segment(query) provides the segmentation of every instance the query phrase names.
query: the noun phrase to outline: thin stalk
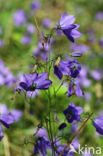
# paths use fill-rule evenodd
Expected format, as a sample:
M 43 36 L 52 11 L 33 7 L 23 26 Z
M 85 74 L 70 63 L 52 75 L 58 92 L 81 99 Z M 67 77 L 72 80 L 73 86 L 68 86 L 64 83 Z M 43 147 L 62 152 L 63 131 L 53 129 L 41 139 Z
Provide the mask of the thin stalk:
M 73 140 L 80 132 L 85 126 L 86 124 L 93 114 L 94 113 L 91 113 L 88 118 L 84 120 L 83 124 L 81 126 L 77 131 L 72 137 L 71 139 L 67 144 L 63 150 L 59 155 L 59 156 L 63 156 L 62 155 L 65 151 L 68 147 L 69 149 L 69 147 Z

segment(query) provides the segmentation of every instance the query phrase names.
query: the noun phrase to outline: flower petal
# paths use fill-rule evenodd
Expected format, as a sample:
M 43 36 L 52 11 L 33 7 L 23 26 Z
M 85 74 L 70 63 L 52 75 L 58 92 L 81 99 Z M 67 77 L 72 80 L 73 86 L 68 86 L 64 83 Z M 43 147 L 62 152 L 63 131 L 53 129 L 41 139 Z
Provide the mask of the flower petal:
M 50 80 L 46 80 L 48 79 L 41 81 L 36 84 L 36 89 L 48 89 L 49 87 L 52 83 L 52 81 Z

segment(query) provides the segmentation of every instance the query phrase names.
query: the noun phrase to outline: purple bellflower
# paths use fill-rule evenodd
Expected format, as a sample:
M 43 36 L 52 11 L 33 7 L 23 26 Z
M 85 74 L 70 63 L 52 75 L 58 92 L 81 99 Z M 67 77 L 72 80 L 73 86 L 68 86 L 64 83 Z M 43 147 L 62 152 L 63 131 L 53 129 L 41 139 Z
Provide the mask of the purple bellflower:
M 95 127 L 97 132 L 102 135 L 103 135 L 103 117 L 95 117 L 93 123 L 94 127 Z
M 38 138 L 37 137 L 36 143 L 34 147 L 34 154 L 38 154 L 38 153 L 42 155 L 42 156 L 46 156 L 47 154 L 47 150 L 51 148 L 50 143 L 48 140 L 46 140 L 42 137 Z
M 7 128 L 9 128 L 9 125 L 19 120 L 22 115 L 22 112 L 18 110 L 14 110 L 16 109 L 10 111 L 9 113 L 7 106 L 5 104 L 1 104 L 3 105 L 0 105 L 0 142 L 4 136 L 3 134 L 3 130 L 2 125 L 6 127 Z
M 5 66 L 2 60 L 0 60 L 0 85 L 8 85 L 6 86 L 11 87 L 13 83 L 17 82 L 16 81 L 15 77 L 14 76 L 8 68 L 6 67 Z
M 46 129 L 42 128 L 41 127 L 36 135 L 36 142 L 34 146 L 34 154 L 38 154 L 38 153 L 44 156 L 48 155 L 47 154 L 47 150 L 51 148 L 51 146 L 50 142 L 48 138 L 48 135 Z M 38 129 L 35 129 L 35 133 L 36 131 Z
M 20 91 L 20 93 L 23 93 L 23 89 L 20 85 L 19 82 L 25 82 L 25 79 L 23 74 L 21 73 L 18 74 L 16 85 L 15 88 L 16 91 Z M 27 91 L 27 96 L 31 98 L 33 98 L 39 94 L 40 94 L 39 90 L 36 89 L 35 91 Z
M 22 37 L 21 42 L 21 43 L 26 45 L 27 43 L 27 45 L 31 43 L 31 39 L 29 35 L 26 35 Z
M 45 28 L 49 28 L 51 25 L 52 24 L 50 19 L 46 18 L 42 21 L 43 28 L 44 27 Z
M 64 110 L 64 115 L 65 115 L 68 122 L 71 123 L 74 121 L 80 122 L 81 121 L 81 117 L 80 116 L 83 111 L 83 108 L 78 106 L 74 106 L 76 105 L 74 103 L 70 103 L 67 109 Z
M 31 34 L 35 33 L 36 29 L 35 31 L 35 26 L 33 24 L 29 23 L 27 24 L 26 25 L 27 29 L 27 33 L 30 34 Z
M 44 38 L 43 40 L 44 35 L 42 33 L 42 38 L 40 42 L 38 42 L 38 46 L 33 50 L 35 52 L 33 52 L 36 57 L 39 58 L 44 59 L 42 60 L 47 61 L 49 56 L 49 54 L 52 55 L 52 46 L 53 42 L 52 37 L 49 42 L 47 40 L 46 44 L 45 42 L 43 46 L 43 42 Z M 51 53 L 49 53 L 49 52 L 50 52 Z
M 79 83 L 84 87 L 86 88 L 90 86 L 91 84 L 91 80 L 89 80 L 87 76 L 88 76 L 88 68 L 85 66 L 81 68 L 79 75 L 78 79 L 77 77 Z
M 71 76 L 72 78 L 76 78 L 78 76 L 81 69 L 81 67 L 79 63 L 75 60 L 70 60 L 68 61 L 59 61 L 61 62 L 57 65 L 58 64 L 54 64 L 54 72 L 59 79 L 62 79 L 63 75 L 67 76 Z
M 83 93 L 79 83 L 77 82 L 75 82 L 71 81 L 69 87 L 69 88 L 67 92 L 68 97 L 71 97 L 73 95 L 77 95 L 78 97 L 82 97 L 83 95 Z
M 14 116 L 10 113 L 6 114 L 0 114 L 0 141 L 3 139 L 4 135 L 3 134 L 3 130 L 2 125 L 6 127 L 7 128 L 9 128 L 9 125 L 15 122 Z
M 15 109 L 13 109 L 9 111 L 8 110 L 7 106 L 5 104 L 1 104 L 3 105 L 0 105 L 0 113 L 3 114 L 8 114 L 8 113 L 12 115 L 15 121 L 15 122 L 20 120 L 21 116 L 23 115 L 22 111 Z
M 26 23 L 26 15 L 24 11 L 22 10 L 17 10 L 14 14 L 13 19 L 14 23 L 17 27 L 22 25 Z
M 42 89 L 44 90 L 49 88 L 49 87 L 52 83 L 52 81 L 47 79 L 47 73 L 45 72 L 42 73 L 38 74 L 37 73 L 29 74 L 24 74 L 24 77 L 25 81 L 24 82 L 20 82 L 20 85 L 24 90 L 29 91 L 35 91 L 37 89 L 43 90 Z
M 78 29 L 80 25 L 76 24 L 73 24 L 75 20 L 75 16 L 71 15 L 67 15 L 66 11 L 65 13 L 62 14 L 64 15 L 62 15 L 60 20 L 57 26 L 57 29 L 59 29 L 63 31 L 63 32 L 71 42 L 74 42 L 74 38 L 77 38 L 81 36 L 81 33 L 76 29 Z
M 91 76 L 97 81 L 98 81 L 102 78 L 102 74 L 100 70 L 98 69 L 96 69 L 91 72 Z
M 34 11 L 38 11 L 36 10 L 40 9 L 40 2 L 39 1 L 35 1 L 31 3 L 31 9 Z

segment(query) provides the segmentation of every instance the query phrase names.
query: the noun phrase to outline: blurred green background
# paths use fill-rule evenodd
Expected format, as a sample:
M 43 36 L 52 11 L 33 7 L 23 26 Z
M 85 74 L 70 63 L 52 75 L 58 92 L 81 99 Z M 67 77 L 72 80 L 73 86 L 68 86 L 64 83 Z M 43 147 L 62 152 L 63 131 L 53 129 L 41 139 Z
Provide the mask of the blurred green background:
M 103 12 L 103 0 L 55 0 L 40 0 L 41 7 L 31 16 L 30 15 L 31 10 L 30 6 L 33 1 L 29 0 L 22 1 L 20 0 L 0 0 L 0 26 L 2 29 L 2 34 L 0 35 L 0 39 L 4 42 L 4 46 L 0 48 L 0 57 L 4 62 L 5 66 L 9 68 L 16 78 L 19 71 L 20 73 L 30 72 L 30 66 L 36 63 L 32 57 L 33 49 L 37 46 L 38 40 L 37 34 L 36 32 L 31 35 L 31 40 L 30 44 L 21 44 L 21 38 L 26 34 L 26 30 L 25 26 L 16 27 L 13 21 L 13 17 L 15 12 L 20 9 L 24 10 L 28 17 L 28 23 L 31 23 L 35 25 L 34 18 L 36 17 L 40 31 L 42 32 L 49 33 L 49 29 L 45 29 L 42 25 L 43 19 L 48 18 L 52 20 L 53 26 L 56 25 L 59 20 L 62 13 L 66 11 L 68 14 L 72 14 L 76 16 L 76 23 L 80 25 L 79 31 L 84 35 L 75 41 L 78 44 L 84 44 L 90 48 L 78 61 L 84 66 L 85 64 L 88 68 L 88 72 L 87 76 L 91 83 L 88 87 L 83 87 L 84 92 L 89 92 L 91 96 L 90 100 L 82 98 L 72 97 L 69 100 L 68 97 L 64 96 L 65 88 L 61 88 L 57 95 L 57 101 L 59 108 L 59 110 L 57 105 L 60 123 L 64 118 L 62 111 L 67 107 L 70 102 L 74 102 L 75 104 L 83 107 L 85 111 L 94 111 L 97 115 L 103 108 L 103 77 L 98 81 L 91 77 L 90 73 L 95 69 L 100 69 L 103 74 L 103 48 L 100 44 L 101 39 L 103 35 L 103 19 L 101 20 L 96 19 L 96 14 L 99 12 Z M 11 125 L 10 129 L 5 129 L 5 136 L 2 142 L 0 142 L 0 156 L 27 156 L 31 155 L 33 148 L 33 144 L 26 144 L 24 140 L 32 140 L 32 136 L 34 129 L 39 123 L 42 117 L 46 115 L 47 98 L 43 92 L 39 95 L 31 100 L 31 105 L 29 105 L 29 109 L 33 112 L 32 114 L 25 112 L 25 102 L 23 96 L 19 95 L 13 100 L 10 99 L 14 94 L 13 87 L 8 87 L 5 85 L 0 86 L 0 104 L 6 104 L 10 110 L 14 108 L 22 110 L 24 114 L 20 120 L 20 121 Z M 80 135 L 79 142 L 80 140 L 80 144 L 85 145 L 96 147 L 98 146 L 103 147 L 103 137 L 97 135 L 94 128 L 89 121 L 85 128 Z M 55 36 L 55 43 L 53 46 L 53 52 L 55 57 L 59 55 L 63 55 L 66 53 L 70 54 L 71 50 L 70 47 L 71 43 L 64 36 L 60 37 Z M 60 83 L 53 75 L 52 80 L 55 80 L 54 85 Z M 89 39 L 93 36 L 94 41 L 93 42 Z M 67 128 L 65 133 L 69 135 Z M 67 142 L 69 140 L 70 136 L 68 136 Z M 103 156 L 103 150 L 101 155 Z

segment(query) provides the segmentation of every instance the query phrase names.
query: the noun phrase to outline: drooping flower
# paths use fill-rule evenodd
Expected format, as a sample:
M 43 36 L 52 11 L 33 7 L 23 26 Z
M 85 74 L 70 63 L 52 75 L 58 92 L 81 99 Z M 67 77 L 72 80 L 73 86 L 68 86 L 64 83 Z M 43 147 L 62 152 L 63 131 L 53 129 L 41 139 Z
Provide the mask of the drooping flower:
M 69 63 L 68 67 L 70 68 L 70 74 L 71 72 L 70 76 L 73 78 L 76 78 L 79 74 L 81 70 L 81 65 L 76 61 L 78 60 L 72 60 L 70 61 L 69 62 Z
M 15 120 L 11 113 L 7 113 L 9 114 L 0 114 L 0 141 L 3 139 L 4 135 L 3 134 L 3 130 L 2 125 L 6 127 L 7 128 L 9 128 L 9 125 L 15 122 Z
M 47 150 L 50 149 L 51 149 L 51 144 L 48 138 L 48 135 L 46 129 L 42 128 L 40 128 L 36 135 L 36 142 L 34 146 L 34 154 L 38 154 L 39 152 L 39 154 L 44 156 L 45 155 L 46 156 L 47 154 Z M 35 129 L 35 133 L 37 130 L 38 129 Z
M 73 24 L 75 20 L 75 16 L 71 15 L 67 15 L 66 11 L 64 14 L 63 12 L 63 16 L 62 14 L 60 21 L 58 22 L 57 29 L 58 31 L 58 29 L 63 31 L 63 32 L 71 42 L 74 42 L 74 38 L 77 38 L 81 36 L 81 33 L 76 29 L 78 29 L 80 25 L 74 24 Z
M 79 83 L 75 81 L 76 82 L 72 81 L 71 81 L 69 85 L 69 88 L 67 92 L 68 97 L 71 97 L 73 95 L 77 95 L 78 97 L 82 97 L 83 96 L 83 92 L 81 88 Z
M 59 145 L 57 148 L 56 152 L 58 156 L 60 156 L 58 155 L 62 152 L 66 145 Z M 68 150 L 65 150 L 63 154 L 61 155 L 64 156 L 68 156 L 68 152 L 69 154 Z
M 75 60 L 70 60 L 66 61 L 61 61 L 57 64 L 56 62 L 54 65 L 54 72 L 59 79 L 62 79 L 63 75 L 67 76 L 71 76 L 72 78 L 76 78 L 78 76 L 81 69 L 81 67 L 79 63 Z
M 16 26 L 20 26 L 26 23 L 26 15 L 24 11 L 22 10 L 17 10 L 14 14 L 13 19 L 14 23 Z
M 96 129 L 96 130 L 99 134 L 103 135 L 103 117 L 95 117 L 93 121 L 93 124 Z
M 39 90 L 43 89 L 44 90 L 49 88 L 49 87 L 52 83 L 52 81 L 47 79 L 47 73 L 45 72 L 38 74 L 37 73 L 29 74 L 24 74 L 24 77 L 25 81 L 24 82 L 20 82 L 20 85 L 24 90 L 29 91 L 35 91 L 37 89 L 41 89 Z
M 16 85 L 15 88 L 16 91 L 20 91 L 20 93 L 23 93 L 23 89 L 20 85 L 19 82 L 25 82 L 25 78 L 23 74 L 21 73 L 18 74 Z M 33 98 L 39 94 L 40 94 L 39 90 L 35 89 L 37 90 L 31 91 L 27 91 L 27 96 L 31 98 Z
M 78 106 L 74 106 L 76 105 L 74 103 L 70 103 L 67 109 L 63 110 L 65 111 L 63 112 L 66 117 L 67 121 L 70 123 L 72 123 L 74 121 L 80 122 L 81 121 L 81 117 L 80 116 L 83 111 L 83 108 Z
M 11 116 L 12 114 L 12 116 L 15 121 L 15 122 L 19 121 L 22 115 L 23 115 L 22 111 L 21 111 L 17 109 L 13 109 L 9 111 L 8 110 L 7 106 L 5 104 L 1 104 L 3 105 L 0 105 L 0 114 L 8 114 L 8 112 Z
M 54 74 L 60 79 L 62 79 L 63 75 L 69 76 L 70 74 L 70 69 L 68 67 L 68 61 L 60 61 L 57 65 L 55 62 L 54 67 Z
M 39 153 L 44 156 L 48 155 L 47 154 L 47 150 L 51 148 L 50 143 L 48 140 L 46 140 L 42 137 L 38 138 L 37 137 L 36 143 L 34 147 L 34 154 L 38 154 Z

